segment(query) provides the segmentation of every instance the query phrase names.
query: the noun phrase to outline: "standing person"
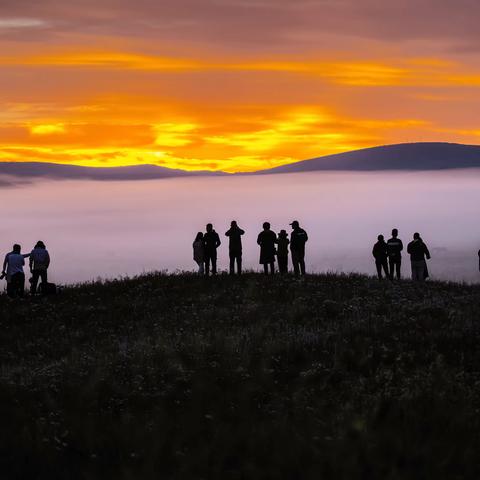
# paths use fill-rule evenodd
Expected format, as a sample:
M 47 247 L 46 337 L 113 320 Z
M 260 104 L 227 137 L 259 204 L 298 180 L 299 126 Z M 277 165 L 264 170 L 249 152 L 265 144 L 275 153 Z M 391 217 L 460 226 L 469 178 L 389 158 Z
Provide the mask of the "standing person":
M 2 276 L 7 276 L 7 293 L 9 297 L 14 298 L 18 296 L 22 298 L 24 294 L 25 278 L 23 267 L 26 264 L 24 259 L 30 256 L 30 254 L 21 254 L 21 247 L 19 244 L 15 244 L 11 252 L 6 255 L 3 263 Z
M 387 279 L 389 276 L 389 272 L 387 260 L 387 244 L 384 239 L 384 235 L 379 235 L 377 238 L 378 240 L 373 247 L 372 253 L 375 259 L 375 263 L 377 271 L 378 279 L 381 280 L 382 278 L 382 267 L 384 271 Z
M 242 243 L 241 236 L 245 234 L 245 232 L 243 229 L 239 228 L 236 221 L 232 221 L 230 229 L 224 234 L 229 238 L 229 247 L 230 269 L 230 274 L 233 275 L 234 273 L 234 265 L 236 261 L 237 267 L 237 273 L 241 275 L 242 269 Z
M 300 273 L 305 276 L 305 244 L 308 240 L 308 236 L 305 230 L 299 227 L 299 222 L 295 220 L 290 225 L 292 226 L 293 230 L 290 236 L 290 248 L 292 257 L 292 261 L 295 275 L 299 277 Z
M 398 237 L 398 230 L 393 228 L 392 232 L 392 236 L 387 242 L 387 250 L 389 261 L 390 280 L 393 280 L 394 270 L 396 271 L 396 277 L 398 281 L 401 277 L 401 253 L 403 249 L 403 245 L 402 241 Z
M 277 244 L 277 256 L 279 273 L 283 274 L 288 273 L 288 247 L 290 243 L 286 230 L 282 229 L 278 235 Z
M 426 245 L 421 238 L 419 233 L 415 232 L 413 237 L 413 241 L 409 243 L 407 247 L 407 251 L 410 255 L 411 261 L 412 276 L 412 280 L 421 282 L 425 280 L 429 276 L 427 267 L 426 260 L 431 258 L 429 251 Z
M 194 261 L 198 264 L 198 273 L 203 276 L 204 272 L 205 254 L 204 249 L 204 236 L 202 232 L 198 232 L 192 245 L 193 249 L 193 257 Z
M 50 257 L 45 245 L 42 241 L 38 241 L 35 246 L 30 255 L 29 261 L 30 271 L 32 274 L 30 292 L 31 294 L 35 294 L 37 289 L 38 280 L 41 278 L 42 288 L 47 284 L 47 271 L 50 264 Z
M 211 271 L 212 275 L 216 275 L 217 271 L 217 249 L 221 244 L 221 242 L 218 233 L 213 229 L 213 225 L 210 223 L 206 225 L 206 232 L 203 238 L 204 242 L 205 264 L 205 275 L 209 275 L 211 264 Z
M 257 244 L 260 245 L 260 259 L 259 263 L 263 265 L 264 269 L 264 273 L 268 275 L 268 271 L 270 266 L 270 272 L 273 276 L 274 272 L 275 253 L 275 245 L 277 238 L 276 234 L 270 228 L 270 223 L 266 222 L 263 225 L 263 230 L 258 236 L 257 240 Z

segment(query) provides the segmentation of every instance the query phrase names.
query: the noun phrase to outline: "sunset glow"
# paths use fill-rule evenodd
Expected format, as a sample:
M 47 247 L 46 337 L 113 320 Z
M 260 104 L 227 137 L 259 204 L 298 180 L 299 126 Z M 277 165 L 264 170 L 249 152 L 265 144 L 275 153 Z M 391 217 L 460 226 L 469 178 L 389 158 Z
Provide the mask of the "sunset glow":
M 364 10 L 351 13 L 353 2 L 288 2 L 271 0 L 244 2 L 207 0 L 200 11 L 192 0 L 183 3 L 138 1 L 134 9 L 128 1 L 105 1 L 100 8 L 89 0 L 76 7 L 53 0 L 47 0 L 24 17 L 16 2 L 5 1 L 0 11 L 0 160 L 49 162 L 96 166 L 115 166 L 147 163 L 190 170 L 252 171 L 334 153 L 383 144 L 420 141 L 444 141 L 477 144 L 480 137 L 477 110 L 479 101 L 480 77 L 475 25 L 463 20 L 461 39 L 450 22 L 458 10 L 441 8 L 427 0 L 401 14 L 392 6 L 381 6 L 372 0 L 364 2 Z M 415 18 L 430 7 L 437 13 L 417 25 Z M 409 25 L 408 32 L 399 27 L 399 14 Z

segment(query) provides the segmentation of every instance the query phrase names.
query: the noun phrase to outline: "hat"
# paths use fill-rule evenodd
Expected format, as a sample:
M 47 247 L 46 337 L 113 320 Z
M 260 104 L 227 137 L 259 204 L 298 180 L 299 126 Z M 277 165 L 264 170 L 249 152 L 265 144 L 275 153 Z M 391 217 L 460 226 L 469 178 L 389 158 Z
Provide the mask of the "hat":
M 299 222 L 296 220 L 293 221 L 289 224 L 292 226 L 299 226 Z
M 287 236 L 287 234 L 286 230 L 282 229 L 281 231 L 280 229 L 279 236 Z

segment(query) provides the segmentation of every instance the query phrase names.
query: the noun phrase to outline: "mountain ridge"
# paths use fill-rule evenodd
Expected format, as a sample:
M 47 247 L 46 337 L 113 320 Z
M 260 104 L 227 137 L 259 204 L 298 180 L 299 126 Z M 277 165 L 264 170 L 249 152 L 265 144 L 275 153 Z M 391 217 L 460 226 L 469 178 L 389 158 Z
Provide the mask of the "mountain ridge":
M 116 167 L 93 167 L 37 162 L 0 162 L 0 175 L 24 178 L 83 179 L 110 181 L 121 180 L 138 180 L 208 176 L 231 176 L 258 175 L 320 171 L 429 171 L 466 168 L 480 168 L 480 146 L 441 142 L 416 142 L 379 146 L 313 158 L 278 167 L 250 172 L 240 172 L 233 174 L 221 171 L 191 171 L 169 168 L 150 164 Z M 0 186 L 6 182 L 0 182 Z

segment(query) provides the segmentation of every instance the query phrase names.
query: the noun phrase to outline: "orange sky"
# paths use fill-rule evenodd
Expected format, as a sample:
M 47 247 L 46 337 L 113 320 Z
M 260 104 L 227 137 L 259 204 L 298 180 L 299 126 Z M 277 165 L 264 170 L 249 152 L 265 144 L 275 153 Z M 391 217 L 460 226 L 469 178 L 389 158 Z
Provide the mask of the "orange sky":
M 341 2 L 305 0 L 290 3 L 283 0 L 206 0 L 201 4 L 192 0 L 137 1 L 105 0 L 100 7 L 91 0 L 76 2 L 74 6 L 55 0 L 31 3 L 29 8 L 10 0 L 1 0 L 0 19 L 0 161 L 37 161 L 96 166 L 113 166 L 146 163 L 176 168 L 245 171 L 267 168 L 299 160 L 381 144 L 420 141 L 445 141 L 479 144 L 480 124 L 478 117 L 480 85 L 479 36 L 476 22 L 480 9 L 466 0 L 448 3 L 425 0 L 404 2 L 402 10 L 389 2 L 345 0 Z

